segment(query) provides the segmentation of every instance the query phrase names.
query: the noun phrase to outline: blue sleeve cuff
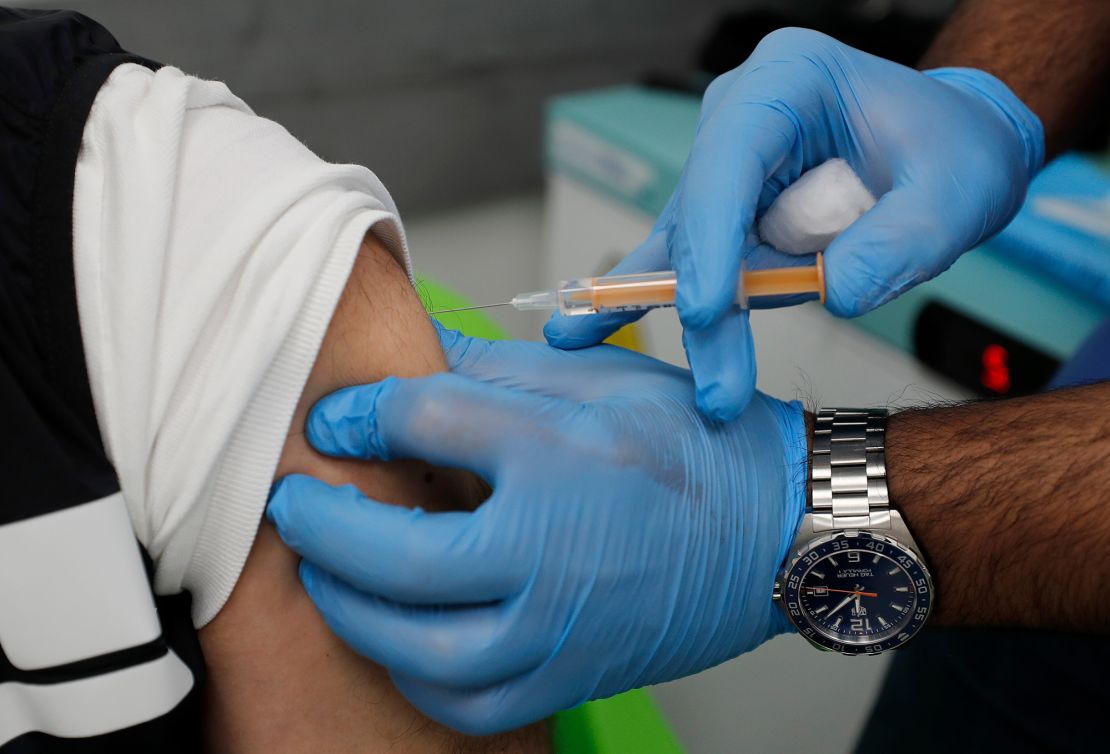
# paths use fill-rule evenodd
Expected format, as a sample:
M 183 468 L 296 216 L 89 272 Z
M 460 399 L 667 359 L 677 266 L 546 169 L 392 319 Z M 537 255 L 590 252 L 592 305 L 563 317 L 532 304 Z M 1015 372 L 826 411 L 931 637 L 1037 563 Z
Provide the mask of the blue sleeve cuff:
M 789 549 L 798 533 L 806 508 L 806 493 L 809 471 L 808 445 L 803 408 L 800 402 L 796 400 L 779 404 L 783 413 L 782 426 L 784 437 L 786 472 L 786 486 L 784 504 L 782 538 L 778 555 L 778 563 L 782 563 L 789 554 Z
M 775 562 L 776 576 L 788 556 L 805 514 L 807 481 L 809 475 L 808 446 L 803 407 L 799 401 L 784 402 L 771 399 L 779 418 L 779 426 L 783 434 L 785 471 L 781 537 Z M 768 638 L 784 633 L 796 633 L 797 629 L 787 618 L 783 611 L 776 606 L 771 612 Z
M 924 71 L 925 75 L 975 92 L 989 100 L 998 108 L 1014 127 L 1024 145 L 1029 179 L 1033 178 L 1043 165 L 1045 157 L 1045 139 L 1043 125 L 1038 117 L 998 78 L 982 70 L 964 67 L 946 67 Z

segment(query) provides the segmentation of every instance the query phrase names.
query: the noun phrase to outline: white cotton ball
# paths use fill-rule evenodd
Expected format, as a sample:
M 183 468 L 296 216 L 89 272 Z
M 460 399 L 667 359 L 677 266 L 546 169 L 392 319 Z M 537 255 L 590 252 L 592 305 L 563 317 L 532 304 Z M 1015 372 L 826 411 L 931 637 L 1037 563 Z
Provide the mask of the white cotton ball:
M 759 234 L 762 240 L 780 251 L 793 254 L 806 254 L 824 250 L 836 236 L 876 203 L 875 199 L 845 160 L 836 157 L 808 171 L 780 194 L 759 221 Z

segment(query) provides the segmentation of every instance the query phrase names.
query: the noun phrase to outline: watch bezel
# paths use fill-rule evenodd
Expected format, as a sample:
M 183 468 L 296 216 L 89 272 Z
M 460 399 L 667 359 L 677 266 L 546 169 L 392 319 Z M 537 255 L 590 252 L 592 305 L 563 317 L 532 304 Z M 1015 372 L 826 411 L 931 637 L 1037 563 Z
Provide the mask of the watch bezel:
M 919 633 L 931 615 L 935 593 L 931 575 L 921 556 L 912 548 L 892 537 L 870 530 L 859 529 L 834 531 L 810 540 L 792 556 L 780 574 L 775 593 L 787 618 L 810 643 L 823 650 L 838 652 L 847 655 L 875 655 L 903 646 Z M 903 564 L 916 582 L 919 577 L 912 572 L 917 569 L 926 581 L 927 590 L 924 594 L 925 611 L 916 610 L 905 628 L 894 636 L 875 642 L 856 642 L 838 641 L 810 623 L 801 607 L 798 593 L 804 573 L 799 572 L 797 581 L 791 586 L 790 576 L 796 571 L 808 570 L 809 565 L 802 562 L 805 556 L 835 540 L 848 538 L 878 541 L 895 548 L 909 558 L 910 565 Z M 918 605 L 922 600 L 922 593 L 918 592 Z

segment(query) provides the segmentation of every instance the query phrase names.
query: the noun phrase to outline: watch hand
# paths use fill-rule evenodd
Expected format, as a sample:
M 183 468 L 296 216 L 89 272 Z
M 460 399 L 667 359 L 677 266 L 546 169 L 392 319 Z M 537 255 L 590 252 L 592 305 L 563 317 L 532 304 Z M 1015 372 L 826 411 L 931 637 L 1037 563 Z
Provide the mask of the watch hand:
M 854 590 L 846 590 L 830 588 L 825 588 L 825 591 L 830 592 L 834 592 L 872 597 L 876 597 L 879 595 L 875 592 L 870 592 Z M 816 587 L 805 587 L 808 589 L 814 590 Z
M 853 595 L 850 595 L 846 597 L 834 608 L 830 611 L 826 617 L 827 620 L 830 617 L 836 612 L 847 604 L 853 599 Z

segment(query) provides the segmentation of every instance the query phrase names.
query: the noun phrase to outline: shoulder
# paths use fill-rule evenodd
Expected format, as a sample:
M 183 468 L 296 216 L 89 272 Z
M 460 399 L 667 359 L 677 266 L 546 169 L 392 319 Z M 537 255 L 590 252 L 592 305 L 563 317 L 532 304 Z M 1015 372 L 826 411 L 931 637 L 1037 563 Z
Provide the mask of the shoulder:
M 73 11 L 0 9 L 0 95 L 7 106 L 32 117 L 48 117 L 58 98 L 77 72 L 92 62 L 110 62 L 116 55 L 138 60 L 143 59 L 125 52 L 108 30 L 88 17 Z

